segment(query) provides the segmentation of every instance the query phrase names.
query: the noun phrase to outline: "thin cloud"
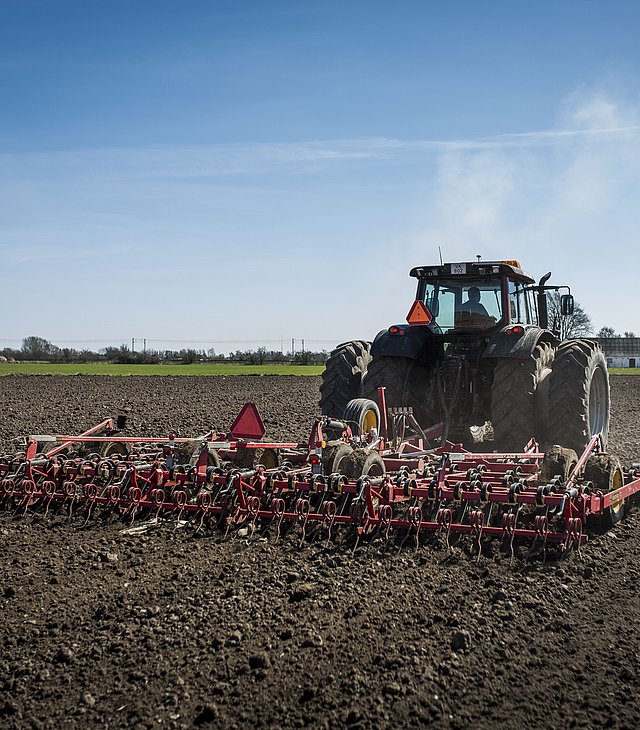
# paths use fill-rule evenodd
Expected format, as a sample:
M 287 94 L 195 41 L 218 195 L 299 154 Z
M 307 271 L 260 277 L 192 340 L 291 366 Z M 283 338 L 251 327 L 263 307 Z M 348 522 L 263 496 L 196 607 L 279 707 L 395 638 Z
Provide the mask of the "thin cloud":
M 568 128 L 504 134 L 478 138 L 447 140 L 407 140 L 384 138 L 321 140 L 302 142 L 213 145 L 187 145 L 133 148 L 107 148 L 0 155 L 0 181 L 30 180 L 65 177 L 110 181 L 119 180 L 219 177 L 317 171 L 323 167 L 353 163 L 372 163 L 403 159 L 412 164 L 416 162 L 416 153 L 531 148 L 542 146 L 561 146 L 583 142 L 609 142 L 629 137 L 640 130 L 637 124 L 611 125 L 598 127 Z M 576 116 L 575 122 L 593 121 L 594 110 L 585 117 Z M 606 116 L 600 108 L 600 117 Z
M 31 263 L 49 261 L 57 261 L 61 259 L 79 258 L 86 259 L 96 259 L 125 254 L 127 252 L 127 248 L 123 246 L 99 247 L 85 247 L 79 246 L 75 248 L 64 249 L 56 246 L 42 247 L 13 248 L 6 245 L 1 247 L 7 249 L 9 254 L 13 253 L 15 262 L 19 264 Z

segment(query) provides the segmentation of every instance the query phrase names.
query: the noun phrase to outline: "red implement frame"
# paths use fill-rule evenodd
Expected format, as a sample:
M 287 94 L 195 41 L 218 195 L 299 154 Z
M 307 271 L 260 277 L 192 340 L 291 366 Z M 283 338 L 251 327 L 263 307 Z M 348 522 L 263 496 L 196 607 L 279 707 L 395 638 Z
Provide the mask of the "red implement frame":
M 514 539 L 540 542 L 544 550 L 548 541 L 575 548 L 588 539 L 584 529 L 591 515 L 597 516 L 640 490 L 640 480 L 633 471 L 625 473 L 623 486 L 607 493 L 590 490 L 581 475 L 590 455 L 602 451 L 599 435 L 591 440 L 565 484 L 540 482 L 540 464 L 545 458 L 532 440 L 521 453 L 472 453 L 450 442 L 434 449 L 423 449 L 422 438 L 402 442 L 395 450 L 388 449 L 383 438 L 369 444 L 366 436 L 355 438 L 345 423 L 323 417 L 315 420 L 307 443 L 258 441 L 212 432 L 200 438 L 201 448 L 192 465 L 175 465 L 172 446 L 195 441 L 191 438 L 99 435 L 114 428 L 110 418 L 77 436 L 31 437 L 28 454 L 0 458 L 0 504 L 18 511 L 64 507 L 70 512 L 83 508 L 88 518 L 99 508 L 134 517 L 138 514 L 171 514 L 198 519 L 200 527 L 213 520 L 227 528 L 245 526 L 249 533 L 274 526 L 277 537 L 284 522 L 300 524 L 303 539 L 312 527 L 324 530 L 329 541 L 336 526 L 351 527 L 357 541 L 364 535 L 382 535 L 386 543 L 394 530 L 419 542 L 422 533 L 442 534 L 448 547 L 452 535 L 469 535 L 481 553 L 483 537 L 500 538 L 513 553 Z M 334 440 L 337 432 L 345 444 L 377 452 L 385 463 L 386 475 L 350 477 L 322 472 L 322 459 L 328 433 Z M 267 448 L 286 452 L 290 466 L 239 470 L 232 463 L 225 469 L 208 465 L 211 448 L 231 457 L 244 449 Z M 80 444 L 124 443 L 133 447 L 129 455 L 117 454 L 110 457 L 62 455 Z M 37 439 L 60 442 L 56 447 L 35 458 L 33 444 Z M 261 420 L 255 409 L 243 425 L 259 436 Z

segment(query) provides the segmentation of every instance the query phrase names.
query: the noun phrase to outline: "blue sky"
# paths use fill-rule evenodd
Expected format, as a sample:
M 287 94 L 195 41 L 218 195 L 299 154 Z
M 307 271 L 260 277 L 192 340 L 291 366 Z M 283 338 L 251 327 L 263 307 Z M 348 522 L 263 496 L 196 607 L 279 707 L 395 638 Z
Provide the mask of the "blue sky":
M 640 332 L 639 314 L 632 302 L 640 256 L 636 239 L 640 221 L 640 4 L 636 2 L 335 2 L 217 2 L 0 0 L 0 247 L 5 305 L 0 316 L 0 346 L 17 345 L 27 335 L 94 347 L 146 337 L 149 346 L 170 347 L 186 343 L 222 351 L 301 340 L 318 350 L 350 338 L 372 338 L 378 330 L 405 317 L 415 291 L 409 268 L 438 260 L 438 245 L 446 260 L 517 258 L 536 278 L 551 269 L 556 283 L 569 283 L 596 326 Z

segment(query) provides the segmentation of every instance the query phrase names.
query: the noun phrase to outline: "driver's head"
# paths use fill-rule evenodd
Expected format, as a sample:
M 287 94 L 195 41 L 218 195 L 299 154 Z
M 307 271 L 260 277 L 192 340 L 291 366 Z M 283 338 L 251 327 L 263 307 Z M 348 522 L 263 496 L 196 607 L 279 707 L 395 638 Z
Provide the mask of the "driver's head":
M 479 303 L 480 301 L 480 291 L 478 287 L 473 286 L 468 289 L 468 297 L 470 302 Z

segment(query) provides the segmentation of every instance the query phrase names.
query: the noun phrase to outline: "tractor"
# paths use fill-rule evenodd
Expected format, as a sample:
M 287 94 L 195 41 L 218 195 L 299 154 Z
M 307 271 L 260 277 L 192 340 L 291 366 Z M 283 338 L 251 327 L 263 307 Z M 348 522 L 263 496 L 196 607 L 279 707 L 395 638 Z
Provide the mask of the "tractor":
M 392 325 L 378 333 L 373 342 L 358 340 L 340 344 L 330 355 L 323 376 L 320 405 L 324 414 L 343 418 L 350 400 L 362 398 L 378 401 L 379 387 L 384 386 L 387 406 L 407 408 L 423 428 L 443 423 L 442 442 L 450 440 L 468 444 L 493 437 L 493 449 L 505 452 L 519 452 L 532 437 L 540 444 L 557 444 L 581 453 L 594 434 L 602 434 L 602 449 L 606 449 L 610 414 L 609 383 L 606 359 L 598 343 L 587 339 L 559 339 L 557 317 L 550 324 L 547 291 L 567 291 L 559 296 L 559 317 L 573 315 L 575 305 L 569 287 L 547 285 L 551 273 L 546 274 L 537 282 L 515 261 L 480 261 L 413 267 L 409 275 L 417 280 L 417 293 L 405 323 Z

